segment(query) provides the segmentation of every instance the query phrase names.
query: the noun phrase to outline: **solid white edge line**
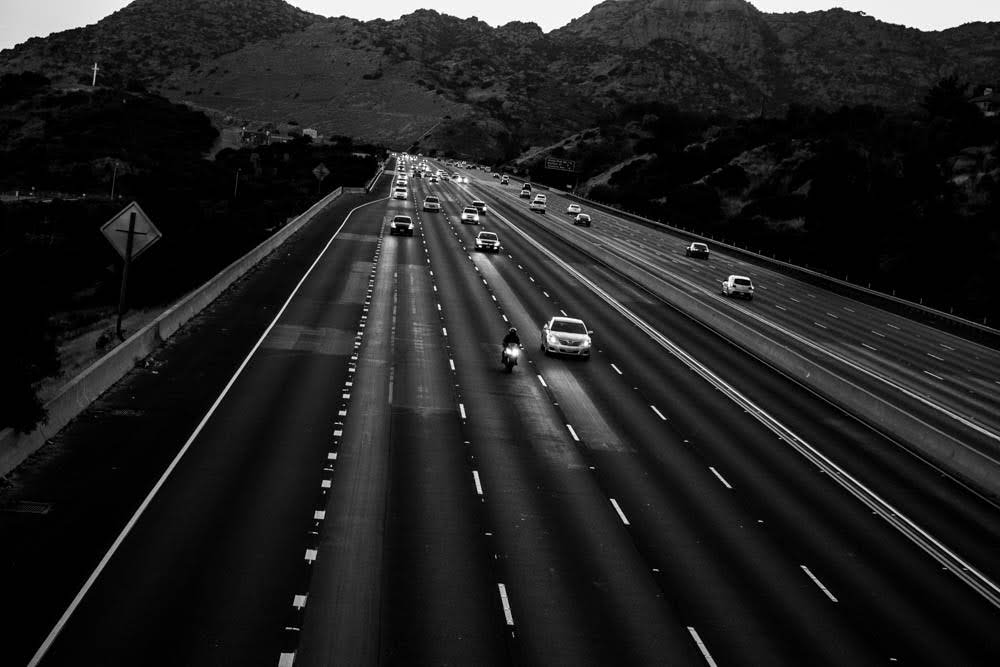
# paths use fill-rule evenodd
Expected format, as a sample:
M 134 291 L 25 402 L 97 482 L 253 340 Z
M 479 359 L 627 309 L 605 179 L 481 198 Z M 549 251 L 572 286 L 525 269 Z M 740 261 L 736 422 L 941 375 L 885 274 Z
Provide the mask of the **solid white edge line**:
M 711 667 L 717 667 L 717 664 L 712 657 L 705 644 L 702 640 L 694 627 L 688 626 L 687 629 L 695 642 L 707 663 Z
M 613 498 L 610 498 L 610 501 L 618 515 L 620 519 L 625 526 L 629 526 L 630 523 L 617 501 Z
M 140 518 L 226 396 L 251 359 L 283 314 L 299 290 L 355 211 L 375 203 L 382 202 L 389 198 L 383 198 L 360 205 L 351 210 L 323 248 L 292 291 L 279 311 L 245 358 L 178 453 L 138 508 L 67 608 L 29 662 L 27 667 L 34 667 L 38 665 L 77 608 Z
M 483 496 L 483 490 L 479 474 L 477 470 L 473 470 L 472 472 L 476 489 L 478 495 Z
M 832 479 L 845 490 L 884 518 L 913 543 L 956 575 L 994 606 L 1000 609 L 1000 586 L 979 570 L 917 524 L 901 511 L 858 480 L 726 382 L 665 336 L 611 297 L 608 293 L 508 220 L 498 216 L 514 231 L 593 292 L 665 349 L 718 389 L 806 458 L 832 474 Z
M 513 626 L 514 622 L 510 605 L 505 585 L 502 583 L 498 583 L 498 589 L 507 626 Z
M 833 602 L 837 604 L 838 600 L 828 589 L 809 569 L 806 565 L 802 564 L 800 567 L 820 590 Z
M 715 476 L 727 489 L 731 490 L 734 488 L 728 482 L 713 466 L 709 466 L 709 469 Z

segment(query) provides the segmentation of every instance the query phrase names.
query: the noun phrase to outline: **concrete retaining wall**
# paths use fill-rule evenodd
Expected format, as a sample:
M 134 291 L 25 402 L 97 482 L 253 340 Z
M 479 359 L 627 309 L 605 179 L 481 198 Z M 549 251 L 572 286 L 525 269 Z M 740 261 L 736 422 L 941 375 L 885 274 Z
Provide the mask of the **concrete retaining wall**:
M 48 415 L 47 420 L 32 432 L 25 434 L 18 433 L 9 428 L 0 431 L 0 476 L 5 475 L 41 446 L 142 360 L 260 261 L 310 221 L 317 213 L 344 194 L 363 194 L 366 188 L 337 188 L 253 249 L 221 271 L 209 281 L 171 306 L 153 321 L 131 336 L 68 383 L 45 405 Z

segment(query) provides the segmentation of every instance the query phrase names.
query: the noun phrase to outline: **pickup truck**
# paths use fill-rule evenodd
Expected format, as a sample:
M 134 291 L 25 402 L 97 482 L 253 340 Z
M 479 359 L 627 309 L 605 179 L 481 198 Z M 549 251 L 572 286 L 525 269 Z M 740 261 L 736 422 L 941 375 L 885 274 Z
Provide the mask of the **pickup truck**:
M 749 300 L 753 300 L 754 288 L 751 279 L 745 276 L 731 275 L 721 283 L 721 293 L 726 296 L 739 297 Z

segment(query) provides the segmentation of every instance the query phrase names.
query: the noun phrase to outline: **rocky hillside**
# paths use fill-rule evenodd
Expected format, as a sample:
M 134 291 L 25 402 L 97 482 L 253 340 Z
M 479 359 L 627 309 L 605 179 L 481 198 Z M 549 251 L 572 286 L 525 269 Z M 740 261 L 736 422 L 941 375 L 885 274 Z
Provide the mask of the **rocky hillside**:
M 97 24 L 29 42 L 0 54 L 0 72 L 33 69 L 54 78 L 70 72 L 72 83 L 89 82 L 89 66 L 97 59 L 112 80 L 135 79 L 174 98 L 240 121 L 287 122 L 290 118 L 328 134 L 350 135 L 403 148 L 412 144 L 494 159 L 513 157 L 533 145 L 545 145 L 615 115 L 634 103 L 665 102 L 686 109 L 729 116 L 783 115 L 790 104 L 830 108 L 865 103 L 892 108 L 913 108 L 933 84 L 950 73 L 969 83 L 995 83 L 1000 69 L 1000 24 L 972 24 L 941 32 L 921 32 L 841 10 L 766 15 L 744 0 L 607 0 L 562 28 L 545 34 L 535 24 L 518 22 L 495 28 L 475 19 L 463 20 L 422 9 L 396 20 L 363 22 L 346 18 L 325 19 L 299 11 L 281 0 L 139 0 Z
M 253 43 L 303 28 L 322 18 L 298 9 L 281 0 L 136 0 L 123 9 L 90 26 L 56 33 L 47 38 L 34 38 L 13 48 L 0 52 L 0 70 L 6 72 L 37 71 L 54 80 L 67 80 L 72 83 L 91 83 L 93 62 L 98 62 L 104 73 L 100 75 L 102 82 L 122 84 L 134 81 L 146 84 L 159 79 L 176 70 L 196 67 L 203 62 Z

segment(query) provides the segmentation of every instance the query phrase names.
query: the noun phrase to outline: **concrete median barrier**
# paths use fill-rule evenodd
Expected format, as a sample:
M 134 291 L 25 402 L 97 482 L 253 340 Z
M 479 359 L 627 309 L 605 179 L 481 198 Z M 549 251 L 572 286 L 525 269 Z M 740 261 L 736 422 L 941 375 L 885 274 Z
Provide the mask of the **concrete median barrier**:
M 701 323 L 769 365 L 880 431 L 896 439 L 916 453 L 990 496 L 1000 497 L 1000 457 L 973 449 L 954 436 L 941 431 L 918 416 L 919 406 L 910 404 L 905 398 L 891 402 L 850 380 L 848 369 L 838 369 L 816 362 L 782 342 L 747 326 L 741 321 L 680 290 L 613 253 L 596 246 L 565 229 L 542 221 L 535 221 L 538 226 L 643 289 Z
M 46 404 L 47 420 L 30 433 L 19 433 L 9 428 L 0 431 L 0 476 L 4 476 L 54 436 L 67 424 L 193 317 L 210 304 L 223 292 L 265 257 L 281 245 L 327 206 L 345 194 L 363 194 L 366 188 L 337 188 L 243 256 L 233 262 L 210 280 L 172 305 L 154 320 L 116 347 L 69 382 Z

